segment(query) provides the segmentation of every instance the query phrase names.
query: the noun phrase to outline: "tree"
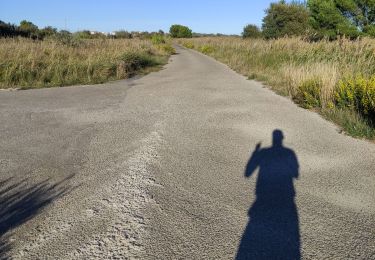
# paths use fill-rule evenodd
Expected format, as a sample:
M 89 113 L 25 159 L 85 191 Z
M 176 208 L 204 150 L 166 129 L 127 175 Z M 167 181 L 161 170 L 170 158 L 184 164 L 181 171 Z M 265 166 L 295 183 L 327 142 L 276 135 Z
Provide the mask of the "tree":
M 336 39 L 338 35 L 343 36 L 347 36 L 351 38 L 355 38 L 359 36 L 358 27 L 354 24 L 356 23 L 354 19 L 349 18 L 354 10 L 352 4 L 354 3 L 349 3 L 350 1 L 345 0 L 341 2 L 337 0 L 308 0 L 307 4 L 310 12 L 310 23 L 312 27 L 316 33 L 319 37 L 326 37 L 330 39 Z
M 242 35 L 243 38 L 258 38 L 262 37 L 262 33 L 259 28 L 255 25 L 249 24 L 244 27 Z
M 362 31 L 364 27 L 372 25 L 375 23 L 375 0 L 334 0 L 337 7 L 345 17 L 354 23 L 358 27 L 359 27 Z
M 262 30 L 264 35 L 267 39 L 273 38 L 277 38 L 285 36 L 302 35 L 306 34 L 308 30 L 309 26 L 309 12 L 304 4 L 298 3 L 297 2 L 287 3 L 285 1 L 281 1 L 277 3 L 272 3 L 266 11 L 266 15 L 263 20 Z
M 0 37 L 11 37 L 16 36 L 18 35 L 18 31 L 17 26 L 9 23 L 6 23 L 0 20 Z
M 175 24 L 170 27 L 170 33 L 171 37 L 176 38 L 192 38 L 192 30 L 186 26 L 180 25 Z
M 38 27 L 31 22 L 24 20 L 20 22 L 19 30 L 23 33 L 28 37 L 30 37 L 34 39 L 39 38 L 39 31 Z
M 375 36 L 375 0 L 334 0 L 337 7 L 343 15 L 345 17 L 355 26 L 360 30 L 360 32 L 370 36 Z

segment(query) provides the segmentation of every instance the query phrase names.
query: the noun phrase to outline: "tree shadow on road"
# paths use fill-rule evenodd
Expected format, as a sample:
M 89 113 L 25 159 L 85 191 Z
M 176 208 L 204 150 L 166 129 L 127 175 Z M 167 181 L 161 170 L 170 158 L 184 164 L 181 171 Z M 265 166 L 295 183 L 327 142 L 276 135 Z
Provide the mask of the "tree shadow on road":
M 245 173 L 245 177 L 251 177 L 258 167 L 259 171 L 256 186 L 256 200 L 251 207 L 249 211 L 249 222 L 243 235 L 237 254 L 236 259 L 242 260 L 245 259 L 300 259 L 300 245 L 299 222 L 297 208 L 295 202 L 295 198 L 296 194 L 293 181 L 298 178 L 299 172 L 299 164 L 295 152 L 292 150 L 283 146 L 283 133 L 280 129 L 273 132 L 273 146 L 266 148 L 261 148 L 261 144 L 257 145 L 247 165 Z
M 21 225 L 37 215 L 42 209 L 53 201 L 71 191 L 71 188 L 67 187 L 66 182 L 74 176 L 73 174 L 59 182 L 52 184 L 50 180 L 46 180 L 33 185 L 28 184 L 30 180 L 26 179 L 16 182 L 11 178 L 1 181 L 0 182 L 0 259 L 7 259 L 11 244 L 9 235 L 9 231 Z

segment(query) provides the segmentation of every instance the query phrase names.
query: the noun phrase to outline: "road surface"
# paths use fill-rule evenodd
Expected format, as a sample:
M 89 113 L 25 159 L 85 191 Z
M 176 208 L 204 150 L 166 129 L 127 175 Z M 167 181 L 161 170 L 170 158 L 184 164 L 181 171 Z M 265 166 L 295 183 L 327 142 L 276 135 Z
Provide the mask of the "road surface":
M 178 54 L 173 56 L 163 70 L 138 79 L 119 81 L 101 85 L 20 91 L 0 91 L 0 258 L 25 259 L 301 259 L 375 259 L 375 144 L 340 134 L 337 127 L 314 113 L 298 107 L 285 97 L 278 96 L 257 82 L 247 80 L 224 65 L 194 51 L 178 48 Z

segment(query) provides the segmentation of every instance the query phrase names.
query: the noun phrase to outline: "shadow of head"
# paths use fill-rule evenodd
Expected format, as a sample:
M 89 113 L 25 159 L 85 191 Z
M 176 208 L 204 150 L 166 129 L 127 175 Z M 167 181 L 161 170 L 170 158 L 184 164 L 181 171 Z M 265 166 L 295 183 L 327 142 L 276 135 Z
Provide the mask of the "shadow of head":
M 61 181 L 53 183 L 49 179 L 32 185 L 30 185 L 28 178 L 17 182 L 10 178 L 0 182 L 0 259 L 7 259 L 7 253 L 11 247 L 9 234 L 7 233 L 11 230 L 21 225 L 37 215 L 46 206 L 55 200 L 71 191 L 72 189 L 68 187 L 67 182 L 75 175 L 71 175 Z
M 283 145 L 284 134 L 282 134 L 284 133 L 280 130 L 277 129 L 273 131 L 272 138 L 273 136 L 272 141 L 272 143 L 274 147 L 279 147 Z

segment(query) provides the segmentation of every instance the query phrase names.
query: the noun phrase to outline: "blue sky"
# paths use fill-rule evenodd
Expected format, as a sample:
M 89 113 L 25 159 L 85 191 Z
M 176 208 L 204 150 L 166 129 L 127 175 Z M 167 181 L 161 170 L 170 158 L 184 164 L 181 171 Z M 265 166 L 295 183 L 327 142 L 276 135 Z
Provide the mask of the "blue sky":
M 109 0 L 103 1 L 85 0 L 0 0 L 0 20 L 17 24 L 24 19 L 31 21 L 40 27 L 50 25 L 62 29 L 74 31 L 85 29 L 109 32 L 121 29 L 132 31 L 156 31 L 160 29 L 168 31 L 171 24 L 181 24 L 189 26 L 194 32 L 213 33 L 240 34 L 244 25 L 250 23 L 261 25 L 262 18 L 265 10 L 273 0 L 262 0 L 258 1 L 244 0 L 187 0 L 183 1 L 173 0 Z

